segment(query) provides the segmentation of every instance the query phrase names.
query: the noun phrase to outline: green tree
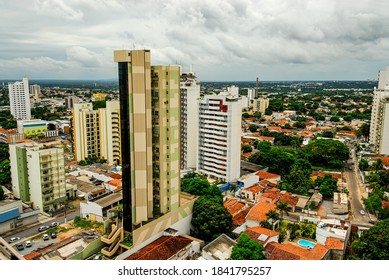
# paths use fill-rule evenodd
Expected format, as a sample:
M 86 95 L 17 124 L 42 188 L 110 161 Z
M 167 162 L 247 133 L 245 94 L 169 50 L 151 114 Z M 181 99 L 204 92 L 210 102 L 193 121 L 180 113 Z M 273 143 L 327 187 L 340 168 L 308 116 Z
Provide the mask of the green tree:
M 272 115 L 272 110 L 270 108 L 266 108 L 265 111 L 265 115 Z
M 290 185 L 291 189 L 287 190 L 293 193 L 302 194 L 306 194 L 311 186 L 311 182 L 309 178 L 309 174 L 302 169 L 301 169 L 297 166 L 293 166 L 292 169 L 288 175 L 285 175 L 285 177 L 284 181 Z
M 0 188 L 0 201 L 3 200 L 4 200 L 4 191 L 1 185 Z
M 293 123 L 294 127 L 298 128 L 305 129 L 306 127 L 305 123 L 301 122 L 297 121 L 299 122 L 295 122 L 294 125 Z
M 261 158 L 261 162 L 257 163 L 269 167 L 269 172 L 272 172 L 278 174 L 282 176 L 283 176 L 290 173 L 291 167 L 294 164 L 295 160 L 295 155 L 285 149 L 280 148 L 276 147 L 272 147 L 269 152 L 263 153 L 262 152 Z
M 330 118 L 331 123 L 332 122 L 339 122 L 340 121 L 339 117 L 333 116 Z
M 389 260 L 389 219 L 385 219 L 387 220 L 380 221 L 371 228 L 363 232 L 361 238 L 354 240 L 351 246 L 351 250 L 352 256 L 358 259 L 369 260 Z
M 11 182 L 11 171 L 10 162 L 7 158 L 6 160 L 3 160 L 0 164 L 0 185 L 3 185 Z
M 204 240 L 205 242 L 209 242 L 213 240 L 219 236 L 219 235 L 224 233 L 228 235 L 231 233 L 233 227 L 232 218 L 231 214 L 226 210 L 221 201 L 213 199 L 209 197 L 202 196 L 194 202 L 193 210 L 193 214 L 191 222 L 193 228 L 190 233 L 197 238 Z
M 263 253 L 264 249 L 263 245 L 255 241 L 251 240 L 249 236 L 245 234 L 242 234 L 239 239 L 237 243 L 232 249 L 231 256 L 230 258 L 233 260 L 261 260 L 265 259 L 265 257 Z
M 247 153 L 252 152 L 252 148 L 250 144 L 243 144 L 241 148 L 241 149 L 243 153 Z
M 325 130 L 327 131 L 322 131 L 324 132 L 320 135 L 324 138 L 332 138 L 334 137 L 334 133 L 333 131 Z
M 98 101 L 94 101 L 93 104 L 93 110 L 96 110 L 100 108 L 106 108 L 106 101 L 104 100 L 100 100 Z
M 357 132 L 357 136 L 360 137 L 365 137 L 363 138 L 368 139 L 370 132 L 370 125 L 366 123 L 363 123 L 359 128 Z
M 344 144 L 339 141 L 330 139 L 318 139 L 311 142 L 303 148 L 301 150 L 302 157 L 307 159 L 312 165 L 319 166 L 330 167 L 339 166 L 339 162 L 346 161 L 349 157 L 349 148 Z M 340 164 L 343 165 L 343 163 Z
M 207 179 L 197 178 L 187 178 L 183 180 L 184 184 L 181 184 L 181 191 L 186 192 L 194 195 L 210 197 L 219 201 L 222 201 L 223 195 L 222 197 L 222 192 L 217 186 L 213 185 L 211 185 Z
M 368 198 L 364 198 L 363 201 L 364 204 L 367 210 L 368 209 L 370 211 L 378 211 L 382 208 L 381 203 L 381 199 L 378 194 L 373 192 L 374 193 L 370 194 Z
M 270 142 L 266 141 L 263 141 L 259 142 L 259 143 L 257 147 L 258 150 L 264 153 L 269 152 L 272 146 Z
M 254 124 L 250 124 L 249 128 L 250 132 L 255 133 L 253 132 L 257 132 L 258 128 L 258 126 Z
M 359 163 L 359 169 L 363 171 L 363 170 L 367 170 L 369 168 L 369 164 L 367 160 L 365 159 L 361 159 Z

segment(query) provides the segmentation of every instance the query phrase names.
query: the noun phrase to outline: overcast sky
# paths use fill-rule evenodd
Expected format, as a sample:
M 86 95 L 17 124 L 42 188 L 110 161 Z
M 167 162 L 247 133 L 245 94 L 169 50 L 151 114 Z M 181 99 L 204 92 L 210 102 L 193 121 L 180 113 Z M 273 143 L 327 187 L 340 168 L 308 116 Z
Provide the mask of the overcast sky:
M 378 71 L 385 68 L 389 63 L 389 0 L 160 0 L 12 0 L 0 2 L 0 79 L 20 79 L 26 75 L 32 79 L 101 79 L 117 77 L 117 67 L 113 60 L 113 49 L 151 49 L 152 64 L 180 64 L 187 72 L 192 64 L 198 77 L 204 81 L 255 80 L 258 75 L 260 80 L 356 80 L 377 79 Z

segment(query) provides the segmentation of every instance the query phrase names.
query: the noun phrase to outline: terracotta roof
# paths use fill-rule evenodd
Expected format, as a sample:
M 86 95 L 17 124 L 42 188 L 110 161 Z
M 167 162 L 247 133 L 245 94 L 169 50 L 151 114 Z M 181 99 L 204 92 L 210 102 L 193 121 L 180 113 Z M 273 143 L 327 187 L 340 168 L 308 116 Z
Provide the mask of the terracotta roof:
M 239 226 L 245 223 L 247 214 L 248 214 L 251 208 L 251 206 L 249 206 L 245 208 L 240 212 L 233 217 L 233 225 L 238 226 Z
M 106 175 L 114 179 L 121 179 L 122 177 L 122 175 L 117 173 L 111 172 L 113 173 L 108 173 L 110 174 Z
M 253 154 L 250 152 L 246 153 L 245 154 L 244 152 L 243 157 L 247 158 L 251 156 Z
M 258 193 L 264 190 L 265 187 L 260 185 L 259 183 L 256 184 L 250 187 L 243 189 L 246 191 L 254 193 Z
M 256 174 L 261 180 L 268 179 L 279 179 L 280 177 L 280 175 L 267 172 L 261 171 L 257 172 Z
M 118 186 L 122 184 L 122 180 L 120 179 L 114 179 L 106 183 L 113 186 Z
M 316 176 L 318 177 L 325 178 L 323 177 L 327 174 L 330 174 L 332 177 L 332 179 L 337 180 L 341 178 L 341 174 L 339 173 L 330 172 L 322 171 L 312 171 L 312 176 Z
M 235 204 L 237 201 L 236 199 L 232 199 L 230 200 L 229 200 L 223 203 L 223 206 L 226 208 L 231 206 Z
M 382 200 L 381 203 L 382 208 L 389 208 L 389 201 L 386 201 Z
M 384 166 L 389 166 L 389 157 L 383 157 L 382 159 Z
M 238 202 L 233 205 L 227 208 L 227 210 L 233 217 L 241 211 L 245 206 L 245 204 L 240 202 Z
M 309 250 L 307 249 L 291 243 L 284 244 L 280 244 L 275 242 L 271 242 L 266 245 L 265 250 L 269 255 L 267 258 L 269 260 L 320 260 L 324 258 L 327 253 L 328 253 L 329 249 L 324 246 L 320 244 L 316 244 L 313 248 Z
M 139 250 L 135 253 L 129 256 L 126 260 L 167 260 L 183 249 L 193 241 L 183 236 L 162 236 L 153 242 Z
M 260 136 L 257 138 L 262 141 L 273 141 L 276 139 L 274 137 Z
M 263 203 L 259 203 L 252 207 L 246 218 L 246 219 L 255 221 L 260 222 L 267 220 L 266 214 L 271 210 L 275 210 L 276 212 L 276 206 L 274 203 L 270 203 L 262 202 Z
M 280 132 L 282 131 L 280 127 L 274 126 L 269 126 L 268 129 L 269 131 L 273 131 Z
M 253 141 L 253 139 L 243 138 L 241 140 L 242 143 L 247 143 L 251 144 Z
M 303 122 L 306 126 L 311 126 L 316 124 L 312 122 Z
M 279 201 L 285 203 L 286 203 L 291 206 L 296 206 L 298 202 L 299 198 L 298 197 L 291 194 L 287 192 L 286 193 L 282 195 Z
M 344 246 L 344 242 L 337 238 L 331 237 L 327 237 L 325 245 L 327 248 L 337 250 L 343 250 Z
M 259 243 L 264 244 L 268 241 L 269 238 L 279 235 L 279 232 L 274 231 L 266 228 L 260 227 L 262 226 L 256 226 L 258 227 L 248 228 L 244 233 L 246 234 L 253 240 Z M 267 236 L 266 240 L 262 241 L 258 239 L 260 235 L 265 235 Z

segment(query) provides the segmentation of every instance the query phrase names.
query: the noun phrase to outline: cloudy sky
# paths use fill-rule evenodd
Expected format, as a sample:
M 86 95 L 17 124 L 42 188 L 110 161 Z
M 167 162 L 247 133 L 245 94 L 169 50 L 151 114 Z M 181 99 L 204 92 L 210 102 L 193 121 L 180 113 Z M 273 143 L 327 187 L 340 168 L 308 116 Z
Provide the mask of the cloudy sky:
M 192 64 L 198 77 L 204 81 L 255 80 L 258 75 L 261 80 L 354 80 L 377 79 L 378 71 L 389 65 L 389 0 L 166 0 L 13 0 L 0 2 L 0 79 L 21 79 L 25 74 L 32 79 L 108 79 L 117 77 L 117 69 L 113 59 L 113 49 L 151 49 L 152 64 L 181 64 L 184 71 L 188 71 Z

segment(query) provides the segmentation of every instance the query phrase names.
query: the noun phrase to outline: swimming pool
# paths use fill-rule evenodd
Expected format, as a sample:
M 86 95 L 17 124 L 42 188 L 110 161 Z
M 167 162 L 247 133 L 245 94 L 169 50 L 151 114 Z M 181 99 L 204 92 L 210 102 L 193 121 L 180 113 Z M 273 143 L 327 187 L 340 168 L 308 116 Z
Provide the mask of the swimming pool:
M 315 247 L 316 244 L 307 240 L 303 239 L 299 239 L 297 243 L 301 246 L 308 248 L 306 249 L 310 249 L 314 247 Z

